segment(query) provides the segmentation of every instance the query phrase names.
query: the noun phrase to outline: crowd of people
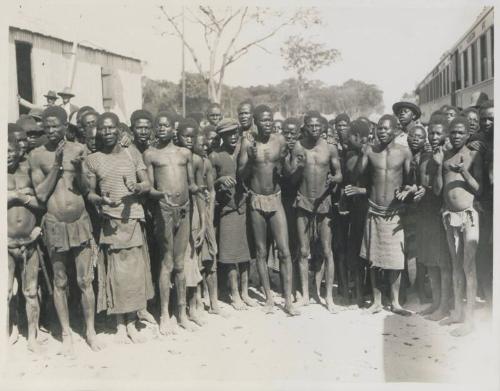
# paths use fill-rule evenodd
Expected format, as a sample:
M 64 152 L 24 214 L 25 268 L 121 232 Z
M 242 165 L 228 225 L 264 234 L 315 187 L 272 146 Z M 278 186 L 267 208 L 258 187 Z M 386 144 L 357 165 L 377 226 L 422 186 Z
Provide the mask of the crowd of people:
M 33 109 L 8 126 L 8 201 L 9 331 L 12 343 L 17 340 L 22 299 L 25 303 L 28 348 L 36 353 L 42 351 L 45 331 L 55 332 L 47 312 L 53 300 L 62 339 L 62 355 L 74 355 L 70 313 L 82 309 L 86 342 L 95 351 L 104 348 L 96 333 L 96 315 L 104 311 L 106 319 L 116 318 L 116 340 L 123 343 L 145 341 L 137 326 L 138 320 L 158 325 L 162 335 L 174 333 L 177 327 L 192 330 L 206 323 L 205 311 L 222 315 L 218 294 L 238 311 L 259 305 L 249 292 L 249 284 L 258 285 L 265 298 L 261 304 L 266 314 L 276 310 L 269 272 L 279 270 L 285 314 L 299 316 L 301 307 L 315 300 L 333 314 L 346 305 L 355 304 L 372 314 L 387 309 L 404 317 L 413 314 L 404 307 L 410 284 L 409 263 L 418 261 L 414 286 L 421 302 L 431 302 L 421 314 L 444 325 L 459 324 L 451 333 L 457 337 L 473 331 L 476 295 L 491 303 L 492 271 L 493 101 L 465 109 L 447 106 L 433 113 L 427 123 L 420 122 L 421 109 L 411 102 L 397 102 L 391 114 L 382 115 L 376 124 L 363 117 L 352 120 L 345 112 L 328 121 L 318 111 L 308 111 L 300 117 L 274 121 L 272 108 L 247 101 L 238 104 L 237 119 L 225 118 L 218 103 L 209 105 L 205 119 L 184 118 L 173 112 L 152 113 L 141 109 L 132 113 L 129 127 L 112 112 L 97 113 L 90 105 L 69 113 L 52 98 L 47 107 Z M 311 272 L 314 288 L 308 287 Z M 80 304 L 70 297 L 81 297 Z

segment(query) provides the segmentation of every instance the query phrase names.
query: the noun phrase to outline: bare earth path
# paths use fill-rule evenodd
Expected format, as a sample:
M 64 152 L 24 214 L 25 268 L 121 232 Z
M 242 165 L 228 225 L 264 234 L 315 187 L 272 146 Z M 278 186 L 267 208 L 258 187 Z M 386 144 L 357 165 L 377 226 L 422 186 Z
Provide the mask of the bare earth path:
M 51 336 L 46 344 L 47 352 L 43 357 L 38 357 L 27 351 L 24 336 L 11 348 L 5 369 L 3 386 L 20 385 L 27 381 L 40 385 L 51 382 L 65 390 L 71 389 L 79 381 L 80 389 L 97 387 L 109 390 L 117 380 L 129 385 L 139 381 L 145 386 L 147 382 L 165 384 L 172 381 L 193 382 L 195 390 L 201 386 L 200 382 L 263 382 L 267 384 L 285 385 L 297 382 L 318 382 L 317 386 L 331 382 L 444 382 L 461 383 L 494 381 L 496 373 L 490 321 L 484 308 L 477 309 L 478 330 L 471 335 L 458 339 L 448 335 L 453 326 L 444 327 L 415 315 L 405 318 L 386 311 L 375 315 L 367 314 L 353 306 L 335 315 L 329 314 L 323 306 L 316 304 L 301 308 L 302 316 L 290 318 L 277 309 L 274 314 L 265 315 L 260 307 L 238 312 L 226 304 L 222 304 L 225 311 L 231 316 L 227 319 L 213 315 L 206 315 L 207 324 L 193 333 L 178 329 L 177 335 L 167 337 L 159 336 L 154 328 L 146 327 L 140 331 L 149 338 L 144 345 L 116 345 L 111 334 L 100 333 L 100 337 L 107 345 L 106 349 L 97 353 L 92 353 L 81 337 L 75 333 L 77 358 L 72 360 L 56 355 L 60 343 Z M 413 310 L 421 309 L 421 305 L 409 303 L 408 307 Z

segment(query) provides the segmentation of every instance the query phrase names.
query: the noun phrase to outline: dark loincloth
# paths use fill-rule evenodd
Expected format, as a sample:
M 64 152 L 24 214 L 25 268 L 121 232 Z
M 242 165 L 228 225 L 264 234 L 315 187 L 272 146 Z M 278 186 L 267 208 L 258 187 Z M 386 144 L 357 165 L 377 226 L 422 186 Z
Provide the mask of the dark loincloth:
M 307 220 L 306 233 L 310 239 L 310 240 L 315 241 L 319 239 L 319 219 L 323 219 L 327 215 L 331 215 L 332 211 L 332 203 L 329 194 L 316 198 L 307 197 L 298 192 L 293 206 L 306 212 Z

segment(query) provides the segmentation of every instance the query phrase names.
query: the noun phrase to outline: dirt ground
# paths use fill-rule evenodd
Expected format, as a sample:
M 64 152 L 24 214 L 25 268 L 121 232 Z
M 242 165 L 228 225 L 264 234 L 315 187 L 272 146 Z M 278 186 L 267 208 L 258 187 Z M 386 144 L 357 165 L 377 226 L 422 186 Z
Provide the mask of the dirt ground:
M 3 386 L 9 389 L 29 383 L 39 386 L 50 385 L 50 389 L 71 389 L 78 384 L 78 389 L 111 389 L 120 381 L 131 389 L 147 389 L 154 384 L 164 386 L 177 381 L 173 389 L 180 389 L 189 384 L 192 389 L 199 389 L 203 383 L 205 389 L 219 388 L 218 382 L 235 382 L 248 385 L 265 384 L 267 388 L 282 388 L 291 389 L 293 385 L 308 383 L 308 389 L 318 388 L 331 383 L 401 382 L 466 383 L 490 383 L 496 380 L 495 354 L 492 340 L 491 319 L 485 307 L 478 303 L 476 331 L 467 337 L 457 338 L 448 335 L 453 326 L 441 326 L 416 314 L 409 317 L 398 316 L 387 311 L 371 315 L 353 305 L 334 315 L 327 312 L 324 306 L 316 304 L 301 308 L 301 316 L 289 318 L 278 307 L 274 314 L 267 315 L 258 307 L 243 311 L 237 311 L 225 303 L 221 304 L 228 318 L 206 314 L 207 325 L 192 332 L 181 330 L 174 336 L 162 337 L 151 325 L 140 330 L 149 340 L 143 344 L 117 345 L 110 331 L 98 335 L 107 345 L 103 351 L 95 353 L 90 350 L 80 335 L 74 334 L 77 356 L 74 360 L 56 355 L 61 343 L 51 336 L 46 344 L 47 352 L 41 357 L 27 351 L 25 338 L 21 337 L 10 349 L 4 373 Z M 417 312 L 422 307 L 412 295 L 406 307 Z

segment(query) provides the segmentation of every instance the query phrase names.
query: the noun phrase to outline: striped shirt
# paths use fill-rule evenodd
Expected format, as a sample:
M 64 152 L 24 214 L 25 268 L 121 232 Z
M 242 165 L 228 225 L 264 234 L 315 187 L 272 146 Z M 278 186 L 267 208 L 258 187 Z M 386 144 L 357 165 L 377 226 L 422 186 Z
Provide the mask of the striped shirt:
M 118 206 L 114 207 L 107 205 L 103 205 L 103 213 L 111 217 L 118 218 L 125 218 L 140 219 L 144 218 L 144 211 L 139 196 L 133 193 L 127 186 L 133 183 L 137 183 L 137 171 L 146 170 L 142 157 L 137 150 L 122 148 L 119 152 L 106 154 L 102 152 L 96 152 L 87 156 L 87 163 L 89 172 L 89 176 L 95 176 L 100 195 L 107 195 L 109 192 L 109 198 L 113 201 L 118 201 L 122 202 Z

